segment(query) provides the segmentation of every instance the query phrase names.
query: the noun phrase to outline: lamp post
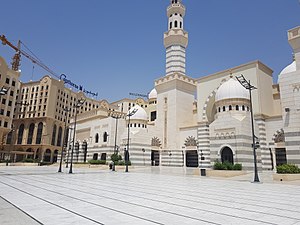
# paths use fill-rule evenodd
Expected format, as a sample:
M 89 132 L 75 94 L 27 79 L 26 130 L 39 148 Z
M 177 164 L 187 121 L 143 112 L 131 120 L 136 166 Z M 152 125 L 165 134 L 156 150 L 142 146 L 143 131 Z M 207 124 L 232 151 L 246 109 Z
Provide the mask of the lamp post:
M 251 117 L 252 135 L 252 145 L 253 149 L 254 165 L 254 182 L 260 182 L 259 180 L 257 166 L 256 146 L 255 141 L 254 126 L 253 115 L 252 98 L 252 90 L 258 89 L 255 86 L 251 85 L 250 80 L 248 82 L 243 75 L 239 75 L 241 76 L 236 76 L 236 78 L 240 83 L 243 87 L 249 91 L 250 99 L 250 111 Z
M 114 150 L 114 154 L 116 154 L 117 150 L 117 135 L 118 123 L 118 119 L 119 119 L 123 116 L 119 115 L 111 115 L 112 118 L 116 119 L 115 135 L 115 137 Z
M 77 109 L 83 105 L 85 101 L 85 99 L 79 99 L 75 105 L 74 104 L 75 110 L 74 126 L 73 137 L 72 148 L 71 152 L 71 156 L 70 167 L 69 172 L 70 174 L 73 173 L 73 169 L 72 171 L 73 165 L 73 155 L 74 151 L 75 137 L 76 130 L 77 114 Z
M 67 107 L 64 107 L 63 109 L 65 113 L 65 119 L 64 134 L 64 138 L 62 143 L 62 147 L 61 154 L 60 163 L 58 172 L 62 172 L 62 167 L 63 153 L 67 145 L 67 127 L 68 113 L 72 110 Z
M 125 163 L 126 167 L 125 172 L 128 172 L 128 168 L 129 156 L 129 146 L 130 130 L 130 117 L 134 115 L 138 110 L 139 109 L 133 109 L 130 113 L 130 110 L 127 115 L 129 119 L 128 120 L 128 132 L 127 145 L 127 149 L 125 151 Z
M 68 147 L 67 145 L 68 150 L 66 151 L 68 151 L 67 156 L 66 164 L 66 168 L 68 168 L 69 160 L 69 158 L 71 146 L 72 141 L 69 139 L 71 139 L 71 132 L 68 133 L 70 133 L 69 136 L 68 140 L 70 140 L 69 143 L 67 143 Z M 74 129 L 70 127 L 68 129 L 69 131 Z

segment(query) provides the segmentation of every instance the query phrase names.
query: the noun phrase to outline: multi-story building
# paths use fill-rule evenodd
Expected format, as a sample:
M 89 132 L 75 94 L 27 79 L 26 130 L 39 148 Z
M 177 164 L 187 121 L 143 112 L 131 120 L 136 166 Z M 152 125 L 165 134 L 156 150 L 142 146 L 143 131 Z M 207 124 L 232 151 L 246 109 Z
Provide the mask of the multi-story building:
M 12 124 L 16 106 L 17 102 L 17 96 L 19 91 L 20 85 L 19 79 L 20 73 L 19 71 L 15 71 L 9 68 L 5 60 L 0 56 L 0 139 L 1 143 L 0 150 L 0 159 L 3 160 L 9 158 L 9 152 L 4 150 L 5 138 L 8 133 L 12 130 Z
M 106 100 L 100 101 L 89 98 L 82 92 L 76 92 L 71 89 L 66 87 L 63 80 L 57 80 L 49 76 L 45 76 L 39 80 L 26 83 L 19 84 L 19 94 L 17 98 L 16 109 L 14 113 L 13 128 L 8 130 L 7 140 L 4 148 L 9 151 L 13 161 L 21 161 L 24 157 L 34 159 L 40 162 L 56 162 L 58 155 L 62 148 L 64 139 L 66 125 L 70 122 L 70 118 L 74 116 L 76 108 L 75 106 L 80 99 L 85 99 L 84 103 L 77 109 L 78 114 L 95 109 L 101 106 L 110 107 Z

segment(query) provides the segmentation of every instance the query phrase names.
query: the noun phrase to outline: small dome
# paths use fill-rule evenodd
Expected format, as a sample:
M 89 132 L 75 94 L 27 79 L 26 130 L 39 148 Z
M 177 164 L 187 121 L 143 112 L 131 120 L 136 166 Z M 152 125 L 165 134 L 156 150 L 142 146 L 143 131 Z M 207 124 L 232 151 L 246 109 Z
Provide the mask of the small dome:
M 283 74 L 284 74 L 296 71 L 296 61 L 293 61 L 291 64 L 286 67 L 281 71 L 280 75 Z
M 132 111 L 136 110 L 136 113 L 131 116 L 130 115 L 130 120 L 142 120 L 147 121 L 148 119 L 147 113 L 146 112 L 143 108 L 138 105 L 136 105 L 130 109 L 127 114 L 128 115 L 128 114 L 134 112 Z M 125 118 L 128 120 L 128 116 Z
M 153 89 L 152 89 L 148 96 L 148 99 L 156 99 L 157 97 L 157 92 L 155 88 Z
M 217 93 L 216 91 L 215 101 L 219 101 L 225 99 L 239 98 L 246 99 L 250 99 L 248 90 L 243 87 L 238 81 L 232 78 L 229 79 L 229 80 L 225 82 L 218 88 Z

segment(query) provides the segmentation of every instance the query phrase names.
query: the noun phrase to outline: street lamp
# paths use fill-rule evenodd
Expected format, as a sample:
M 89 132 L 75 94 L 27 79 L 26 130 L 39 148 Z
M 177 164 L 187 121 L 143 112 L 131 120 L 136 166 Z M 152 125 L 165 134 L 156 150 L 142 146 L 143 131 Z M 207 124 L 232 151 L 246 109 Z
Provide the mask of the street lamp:
M 75 105 L 74 104 L 75 110 L 74 126 L 73 137 L 72 148 L 71 152 L 71 156 L 70 167 L 69 172 L 70 174 L 73 173 L 73 169 L 72 171 L 73 165 L 73 155 L 74 151 L 75 137 L 76 130 L 77 114 L 78 113 L 77 109 L 83 105 L 85 101 L 85 99 L 79 99 Z
M 123 116 L 119 115 L 111 115 L 112 118 L 116 119 L 115 135 L 115 137 L 114 150 L 114 154 L 116 154 L 117 150 L 117 135 L 118 123 L 118 119 L 119 119 Z
M 65 113 L 65 121 L 64 134 L 64 138 L 62 143 L 62 147 L 61 154 L 60 163 L 58 172 L 62 172 L 62 168 L 63 152 L 64 152 L 67 145 L 67 126 L 68 114 L 71 110 L 71 108 L 65 107 L 64 106 L 63 110 Z
M 257 166 L 256 145 L 255 142 L 254 125 L 253 116 L 252 99 L 252 93 L 251 95 L 252 90 L 258 89 L 255 86 L 251 85 L 250 80 L 248 82 L 243 75 L 239 75 L 241 76 L 236 76 L 236 78 L 245 89 L 249 90 L 250 100 L 250 112 L 251 116 L 252 134 L 252 142 L 254 161 L 254 182 L 260 182 L 259 180 Z
M 69 132 L 67 133 L 69 133 L 69 137 L 68 140 L 70 140 L 69 143 L 67 143 L 68 150 L 67 151 L 66 168 L 68 168 L 69 161 L 69 157 L 71 148 L 71 143 L 72 143 L 71 139 L 71 135 L 72 135 L 70 131 L 70 130 L 74 130 L 72 129 L 74 128 L 68 127 Z
M 126 172 L 128 172 L 128 168 L 129 156 L 129 145 L 130 129 L 130 117 L 134 115 L 134 114 L 139 110 L 135 108 L 135 110 L 134 108 L 131 112 L 129 111 L 127 115 L 129 119 L 128 120 L 128 134 L 127 145 L 127 149 L 125 151 L 125 156 L 124 154 L 126 168 L 125 171 Z

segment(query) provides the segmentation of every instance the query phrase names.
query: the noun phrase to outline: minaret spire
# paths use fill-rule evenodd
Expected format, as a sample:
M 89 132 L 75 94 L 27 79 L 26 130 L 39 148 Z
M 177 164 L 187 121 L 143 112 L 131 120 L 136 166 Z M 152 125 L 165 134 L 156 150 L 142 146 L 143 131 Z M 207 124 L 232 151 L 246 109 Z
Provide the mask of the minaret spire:
M 167 9 L 168 23 L 168 31 L 164 33 L 164 45 L 166 49 L 166 75 L 176 72 L 178 72 L 185 75 L 185 62 L 186 48 L 188 44 L 188 33 L 183 30 L 184 22 L 185 11 L 185 7 L 182 3 L 182 0 L 170 0 L 170 4 Z

